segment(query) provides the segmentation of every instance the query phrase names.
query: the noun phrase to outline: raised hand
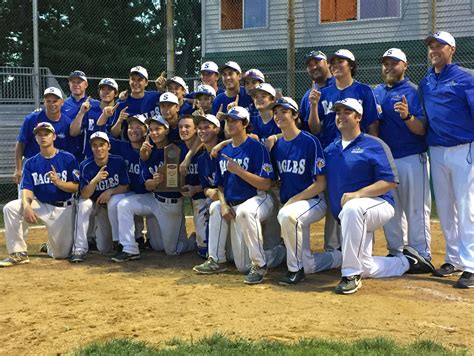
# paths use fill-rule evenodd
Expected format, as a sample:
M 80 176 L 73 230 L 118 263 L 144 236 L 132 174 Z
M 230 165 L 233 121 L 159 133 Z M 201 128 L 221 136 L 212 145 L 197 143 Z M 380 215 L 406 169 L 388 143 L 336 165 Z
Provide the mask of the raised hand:
M 237 94 L 235 100 L 233 102 L 229 103 L 227 107 L 227 111 L 228 111 L 233 107 L 238 106 L 239 98 L 239 94 Z
M 230 157 L 224 154 L 222 154 L 222 158 L 223 156 L 227 161 L 227 169 L 230 173 L 237 174 L 243 169 L 240 166 L 237 162 Z
M 223 120 L 224 113 L 223 112 L 223 104 L 221 104 L 217 113 L 216 114 L 216 118 L 219 120 Z
M 107 118 L 111 117 L 113 115 L 119 104 L 120 103 L 117 103 L 113 106 L 108 106 L 104 107 L 103 111 L 103 115 Z
M 52 183 L 56 186 L 58 186 L 58 184 L 61 180 L 55 169 L 55 168 L 52 164 L 51 166 L 51 170 L 48 174 L 49 178 L 51 182 Z
M 96 175 L 93 179 L 93 180 L 97 182 L 97 183 L 104 180 L 108 177 L 109 173 L 105 170 L 107 166 L 108 165 L 105 165 L 101 167 Z
M 89 95 L 87 98 L 82 104 L 80 108 L 80 112 L 84 114 L 88 112 L 89 111 L 91 107 L 90 100 L 91 97 Z
M 127 106 L 121 110 L 118 118 L 118 121 L 122 122 L 122 121 L 127 119 L 129 115 L 128 114 L 126 111 L 128 108 L 128 106 Z
M 399 113 L 399 114 L 402 119 L 406 119 L 408 117 L 409 113 L 409 109 L 407 101 L 405 96 L 402 96 L 402 100 L 401 101 L 394 104 L 394 110 Z

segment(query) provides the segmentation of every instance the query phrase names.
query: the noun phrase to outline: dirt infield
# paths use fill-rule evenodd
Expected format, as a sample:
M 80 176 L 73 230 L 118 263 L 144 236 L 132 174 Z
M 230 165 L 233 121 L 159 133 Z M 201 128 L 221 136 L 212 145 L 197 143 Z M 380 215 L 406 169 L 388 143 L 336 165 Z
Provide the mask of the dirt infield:
M 342 296 L 332 293 L 341 275 L 336 270 L 307 277 L 306 281 L 294 287 L 281 287 L 277 283 L 285 267 L 270 271 L 264 284 L 253 286 L 243 285 L 243 276 L 235 271 L 215 276 L 199 276 L 192 272 L 192 266 L 203 261 L 193 254 L 171 257 L 155 252 L 144 253 L 142 260 L 118 264 L 111 263 L 109 256 L 89 255 L 86 264 L 72 265 L 65 261 L 54 261 L 37 252 L 39 243 L 45 240 L 45 230 L 35 230 L 30 233 L 30 250 L 31 264 L 10 268 L 0 269 L 0 354 L 41 354 L 62 353 L 93 341 L 116 337 L 131 337 L 157 344 L 175 337 L 194 339 L 217 332 L 225 333 L 230 337 L 257 339 L 295 340 L 304 337 L 331 339 L 352 339 L 379 336 L 391 337 L 401 342 L 428 339 L 450 346 L 473 348 L 472 327 L 474 291 L 453 289 L 452 285 L 456 278 L 440 279 L 425 275 L 379 280 L 364 280 L 362 289 L 353 296 Z M 434 264 L 442 263 L 444 247 L 438 224 L 433 222 L 433 242 Z M 379 231 L 376 238 L 376 252 L 386 254 L 383 236 Z M 313 227 L 314 240 L 319 240 L 322 224 Z M 6 252 L 2 233 L 0 248 L 2 259 Z

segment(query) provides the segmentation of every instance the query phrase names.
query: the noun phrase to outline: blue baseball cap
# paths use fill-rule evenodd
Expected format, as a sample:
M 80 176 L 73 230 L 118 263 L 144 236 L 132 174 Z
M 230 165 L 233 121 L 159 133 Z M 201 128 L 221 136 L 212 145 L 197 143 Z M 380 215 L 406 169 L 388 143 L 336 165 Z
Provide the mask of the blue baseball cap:
M 87 82 L 87 78 L 84 72 L 79 70 L 75 70 L 69 74 L 69 80 L 73 78 L 80 78 L 82 80 Z

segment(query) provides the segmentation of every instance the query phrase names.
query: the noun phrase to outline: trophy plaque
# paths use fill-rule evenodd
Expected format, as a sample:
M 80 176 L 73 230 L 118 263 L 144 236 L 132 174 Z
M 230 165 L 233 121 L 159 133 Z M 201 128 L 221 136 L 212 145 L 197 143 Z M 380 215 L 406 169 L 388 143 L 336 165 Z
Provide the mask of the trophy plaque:
M 161 192 L 180 192 L 184 184 L 184 175 L 181 174 L 179 170 L 181 149 L 177 145 L 172 143 L 164 147 L 164 164 L 157 169 L 159 173 L 163 174 L 164 178 L 162 182 L 157 187 L 156 191 Z

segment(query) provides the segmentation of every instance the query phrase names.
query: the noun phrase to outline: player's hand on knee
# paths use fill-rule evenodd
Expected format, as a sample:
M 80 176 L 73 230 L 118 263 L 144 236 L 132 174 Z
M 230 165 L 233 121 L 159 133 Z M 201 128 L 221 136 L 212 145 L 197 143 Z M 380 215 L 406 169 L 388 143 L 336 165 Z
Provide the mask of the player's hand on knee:
M 360 198 L 361 196 L 359 193 L 355 192 L 347 192 L 346 194 L 345 192 L 341 198 L 341 207 L 343 207 L 348 201 L 353 199 Z
M 107 204 L 109 201 L 111 197 L 111 192 L 109 190 L 105 190 L 107 191 L 102 192 L 97 199 L 97 203 L 102 204 Z
M 222 218 L 229 222 L 236 217 L 235 213 L 232 207 L 226 204 L 222 205 L 221 206 L 221 214 Z
M 109 173 L 105 170 L 107 166 L 108 165 L 105 165 L 101 167 L 97 174 L 93 179 L 94 180 L 97 182 L 99 182 L 106 179 L 107 178 Z
M 209 188 L 205 191 L 205 195 L 210 199 L 213 201 L 215 201 L 219 200 L 218 189 L 213 188 Z
M 33 209 L 32 210 L 31 206 L 27 206 L 29 207 L 24 208 L 23 215 L 24 220 L 28 223 L 33 224 L 37 224 L 38 222 L 38 221 Z

